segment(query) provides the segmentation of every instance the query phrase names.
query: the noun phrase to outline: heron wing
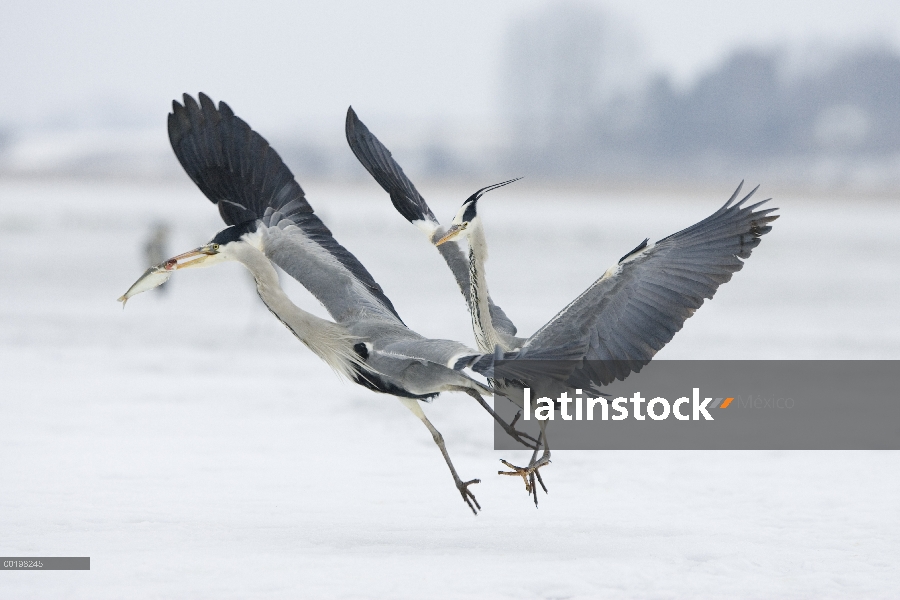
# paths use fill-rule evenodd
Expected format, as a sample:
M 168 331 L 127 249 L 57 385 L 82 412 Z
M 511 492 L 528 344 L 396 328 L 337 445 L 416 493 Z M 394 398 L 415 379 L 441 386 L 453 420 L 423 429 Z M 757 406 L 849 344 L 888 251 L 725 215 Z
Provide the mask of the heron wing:
M 396 210 L 411 223 L 428 233 L 430 240 L 439 239 L 445 231 L 426 202 L 389 151 L 365 125 L 350 106 L 347 112 L 345 127 L 346 138 L 354 154 L 369 173 L 389 195 Z M 469 303 L 470 287 L 468 261 L 459 244 L 454 242 L 440 245 L 437 249 L 451 270 L 464 297 Z M 488 298 L 490 312 L 495 329 L 512 339 L 518 330 L 501 308 Z
M 428 205 L 388 150 L 369 130 L 359 119 L 352 107 L 348 107 L 345 125 L 345 131 L 348 142 L 353 152 L 369 173 L 390 196 L 392 202 L 397 211 L 410 222 L 423 221 L 438 226 L 438 221 Z
M 581 382 L 588 379 L 594 383 L 604 385 L 641 369 L 674 335 L 691 315 L 743 266 L 743 259 L 747 259 L 779 215 L 770 215 L 776 208 L 755 210 L 768 200 L 744 207 L 756 189 L 736 203 L 741 185 L 724 206 L 707 218 L 650 246 L 645 241 L 626 256 L 529 339 L 518 356 L 549 359 L 554 356 L 557 348 L 564 349 L 568 358 L 573 343 L 581 345 L 581 356 L 586 362 L 575 372 Z
M 218 109 L 208 96 L 200 92 L 199 103 L 186 93 L 183 97 L 184 106 L 173 100 L 173 109 L 168 118 L 168 129 L 171 145 L 184 170 L 205 195 L 216 205 L 226 225 L 237 225 L 255 221 L 266 229 L 268 236 L 266 252 L 273 261 L 310 290 L 340 323 L 361 309 L 400 321 L 400 317 L 381 288 L 357 258 L 334 239 L 329 230 L 315 214 L 291 172 L 267 141 L 234 113 L 226 103 L 220 101 Z

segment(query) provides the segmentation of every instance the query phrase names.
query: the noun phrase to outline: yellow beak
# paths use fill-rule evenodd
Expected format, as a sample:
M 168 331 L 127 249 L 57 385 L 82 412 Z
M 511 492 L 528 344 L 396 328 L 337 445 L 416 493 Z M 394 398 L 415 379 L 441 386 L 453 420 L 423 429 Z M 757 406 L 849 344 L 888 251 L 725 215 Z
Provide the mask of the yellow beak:
M 468 224 L 469 223 L 463 223 L 458 225 L 454 225 L 447 231 L 445 235 L 436 242 L 435 241 L 435 245 L 438 246 L 457 237 L 461 232 L 465 230 Z
M 164 264 L 167 270 L 174 270 L 198 266 L 207 258 L 212 255 L 216 254 L 216 251 L 209 246 L 204 246 L 179 255 L 178 255 L 167 260 Z

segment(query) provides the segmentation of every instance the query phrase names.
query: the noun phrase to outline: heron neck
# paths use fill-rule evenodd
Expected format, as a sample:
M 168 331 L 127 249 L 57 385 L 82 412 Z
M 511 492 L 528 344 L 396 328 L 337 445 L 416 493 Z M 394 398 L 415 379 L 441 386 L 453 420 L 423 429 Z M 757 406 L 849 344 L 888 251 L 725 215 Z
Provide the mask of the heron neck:
M 233 253 L 236 260 L 245 266 L 254 278 L 259 296 L 270 311 L 303 343 L 337 372 L 351 379 L 353 375 L 352 364 L 360 362 L 352 347 L 357 340 L 343 326 L 318 317 L 296 306 L 281 288 L 277 273 L 270 260 L 259 250 L 247 244 L 241 244 Z
M 482 352 L 492 353 L 497 345 L 502 345 L 493 324 L 489 307 L 489 294 L 485 272 L 485 263 L 487 259 L 487 246 L 483 228 L 480 219 L 476 218 L 470 223 L 468 235 L 470 288 L 469 301 L 469 310 L 478 347 Z

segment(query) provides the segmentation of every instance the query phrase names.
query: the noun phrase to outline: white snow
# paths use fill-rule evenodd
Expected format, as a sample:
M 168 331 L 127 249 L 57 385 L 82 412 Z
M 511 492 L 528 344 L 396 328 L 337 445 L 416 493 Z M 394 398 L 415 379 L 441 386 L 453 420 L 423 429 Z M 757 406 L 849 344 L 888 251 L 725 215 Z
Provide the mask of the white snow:
M 556 452 L 544 475 L 550 490 L 536 510 L 517 479 L 495 476 L 501 457 L 521 462 L 525 453 L 494 452 L 490 419 L 467 395 L 448 394 L 426 407 L 463 477 L 483 479 L 473 490 L 485 510 L 475 518 L 463 503 L 427 430 L 398 401 L 340 380 L 261 307 L 247 275 L 234 265 L 177 274 L 166 295 L 150 293 L 132 299 L 124 313 L 116 300 L 144 270 L 140 248 L 153 220 L 165 217 L 175 226 L 171 254 L 197 247 L 222 227 L 215 209 L 190 185 L 5 181 L 0 193 L 0 556 L 91 556 L 90 572 L 0 572 L 1 598 L 598 598 L 888 598 L 900 588 L 899 453 L 893 452 Z M 895 317 L 900 274 L 896 237 L 900 216 L 896 200 L 777 198 L 783 216 L 740 273 L 688 322 L 659 358 L 900 358 L 900 325 Z M 485 199 L 481 207 L 491 251 L 488 273 L 492 294 L 525 334 L 535 330 L 646 236 L 656 240 L 715 211 L 731 193 L 662 195 L 561 191 L 518 184 Z M 341 241 L 367 265 L 410 326 L 425 335 L 473 341 L 463 301 L 437 252 L 428 249 L 421 233 L 401 219 L 373 183 L 353 189 L 313 183 L 304 185 L 312 204 Z M 448 222 L 470 189 L 423 190 L 441 221 Z M 285 285 L 302 306 L 325 315 L 296 284 Z

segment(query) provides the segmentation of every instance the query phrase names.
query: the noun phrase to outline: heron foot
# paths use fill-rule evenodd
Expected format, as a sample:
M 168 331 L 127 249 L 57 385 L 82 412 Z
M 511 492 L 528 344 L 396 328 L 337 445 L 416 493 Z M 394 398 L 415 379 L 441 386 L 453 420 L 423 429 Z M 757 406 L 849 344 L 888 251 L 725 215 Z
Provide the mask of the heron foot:
M 456 481 L 456 486 L 460 493 L 463 499 L 476 516 L 481 508 L 474 495 L 468 488 L 469 485 L 477 484 L 480 483 L 480 479 L 475 479 L 465 482 L 458 479 Z
M 501 462 L 512 471 L 498 471 L 498 475 L 521 476 L 525 484 L 526 492 L 533 497 L 536 508 L 538 505 L 538 497 L 536 491 L 536 484 L 539 484 L 545 493 L 549 493 L 540 474 L 539 469 L 550 464 L 549 456 L 546 454 L 537 460 L 532 460 L 528 467 L 518 467 L 502 459 Z

